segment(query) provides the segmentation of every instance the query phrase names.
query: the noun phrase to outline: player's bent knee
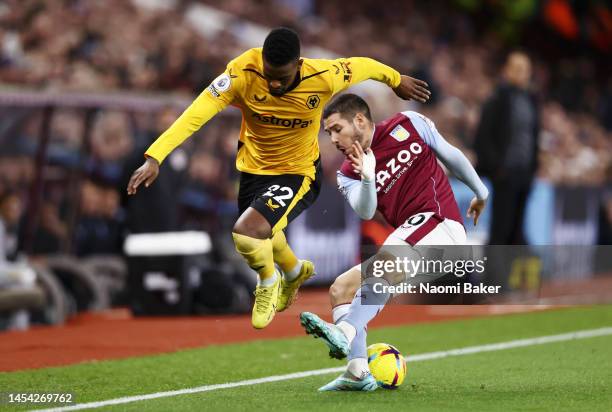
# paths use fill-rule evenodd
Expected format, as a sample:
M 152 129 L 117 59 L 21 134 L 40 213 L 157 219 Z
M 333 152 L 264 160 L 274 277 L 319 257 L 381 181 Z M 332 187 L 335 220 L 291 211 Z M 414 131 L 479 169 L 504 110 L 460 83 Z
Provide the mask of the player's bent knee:
M 361 277 L 360 272 L 352 270 L 338 277 L 330 287 L 329 291 L 330 299 L 332 306 L 337 306 L 337 305 L 351 302 L 353 298 L 360 286 Z
M 330 286 L 329 291 L 330 299 L 332 306 L 336 306 L 343 303 L 347 303 L 351 301 L 351 298 L 347 296 L 346 290 L 347 288 L 341 283 L 337 283 L 335 282 Z
M 265 218 L 255 211 L 248 210 L 242 214 L 234 225 L 232 232 L 242 235 L 258 239 L 266 239 L 272 237 L 272 230 L 270 224 L 265 219 Z
M 233 232 L 241 235 L 250 237 L 258 239 L 265 239 L 271 237 L 271 231 L 266 231 L 265 229 L 243 222 L 236 222 L 233 228 Z

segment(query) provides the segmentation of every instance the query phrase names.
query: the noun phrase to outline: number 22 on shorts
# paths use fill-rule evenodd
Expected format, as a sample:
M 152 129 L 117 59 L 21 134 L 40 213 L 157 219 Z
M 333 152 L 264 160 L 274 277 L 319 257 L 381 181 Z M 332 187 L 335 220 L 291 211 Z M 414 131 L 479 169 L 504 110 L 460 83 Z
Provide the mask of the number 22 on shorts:
M 272 185 L 267 189 L 269 190 L 262 195 L 264 197 L 271 197 L 279 204 L 283 207 L 287 206 L 286 205 L 285 200 L 289 200 L 294 196 L 294 192 L 291 188 L 286 186 L 282 187 L 279 185 Z M 280 194 L 275 194 L 275 192 L 280 192 Z

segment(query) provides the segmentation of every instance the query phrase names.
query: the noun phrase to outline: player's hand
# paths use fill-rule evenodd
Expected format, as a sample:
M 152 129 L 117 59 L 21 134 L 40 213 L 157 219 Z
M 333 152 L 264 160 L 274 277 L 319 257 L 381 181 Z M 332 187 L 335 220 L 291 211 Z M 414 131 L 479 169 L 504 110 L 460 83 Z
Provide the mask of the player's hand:
M 424 103 L 430 98 L 431 93 L 428 89 L 429 85 L 424 81 L 410 77 L 411 76 L 401 75 L 401 80 L 400 85 L 393 89 L 396 95 L 402 99 L 407 100 L 412 99 Z
M 467 212 L 467 217 L 469 218 L 473 218 L 474 220 L 474 226 L 476 226 L 478 221 L 479 217 L 484 209 L 486 204 L 486 200 L 478 199 L 474 197 L 471 202 Z
M 157 177 L 159 173 L 159 163 L 154 159 L 149 157 L 142 166 L 137 169 L 132 175 L 128 184 L 127 191 L 128 195 L 136 194 L 138 187 L 144 182 L 145 187 L 148 187 Z
M 351 162 L 354 172 L 361 175 L 362 179 L 370 181 L 374 179 L 376 160 L 373 151 L 369 148 L 364 151 L 358 140 L 351 146 L 352 152 L 347 156 Z

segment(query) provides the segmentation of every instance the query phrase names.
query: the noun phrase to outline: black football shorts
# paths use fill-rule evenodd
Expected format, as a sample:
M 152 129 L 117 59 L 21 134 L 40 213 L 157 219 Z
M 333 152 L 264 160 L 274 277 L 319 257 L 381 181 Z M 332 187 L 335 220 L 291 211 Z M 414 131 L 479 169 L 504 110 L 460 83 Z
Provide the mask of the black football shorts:
M 322 170 L 319 157 L 315 163 L 316 171 L 314 180 L 304 175 L 287 174 L 283 175 L 259 175 L 241 172 L 238 199 L 239 212 L 241 216 L 250 206 L 262 214 L 271 225 L 273 234 L 283 229 L 304 210 L 314 203 L 318 196 L 320 189 L 322 177 Z

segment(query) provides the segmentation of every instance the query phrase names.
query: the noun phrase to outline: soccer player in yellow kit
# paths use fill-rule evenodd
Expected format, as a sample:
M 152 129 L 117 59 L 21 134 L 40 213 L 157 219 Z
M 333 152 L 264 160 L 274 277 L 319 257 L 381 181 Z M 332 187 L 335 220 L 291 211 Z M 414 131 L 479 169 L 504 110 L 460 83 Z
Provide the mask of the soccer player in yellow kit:
M 314 274 L 314 266 L 310 261 L 298 260 L 288 244 L 283 231 L 286 225 L 316 200 L 321 185 L 321 168 L 319 155 L 318 136 L 323 108 L 331 97 L 352 85 L 370 79 L 386 83 L 400 98 L 426 101 L 430 96 L 425 82 L 402 75 L 395 70 L 372 59 L 360 57 L 332 60 L 300 58 L 300 43 L 298 35 L 291 29 L 278 28 L 271 31 L 266 38 L 263 47 L 250 49 L 230 62 L 225 72 L 215 79 L 184 112 L 147 150 L 145 163 L 133 173 L 127 188 L 128 194 L 135 194 L 139 185 L 149 186 L 157 177 L 160 165 L 168 154 L 215 115 L 231 104 L 242 110 L 242 122 L 236 166 L 241 173 L 238 201 L 240 215 L 233 228 L 233 237 L 236 249 L 259 275 L 252 315 L 252 323 L 255 328 L 263 328 L 269 324 L 277 311 L 283 311 L 292 303 L 300 286 Z

